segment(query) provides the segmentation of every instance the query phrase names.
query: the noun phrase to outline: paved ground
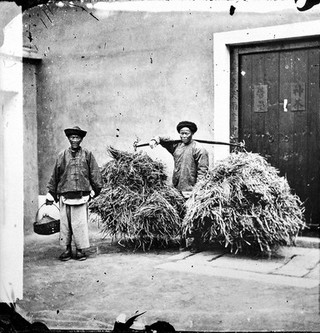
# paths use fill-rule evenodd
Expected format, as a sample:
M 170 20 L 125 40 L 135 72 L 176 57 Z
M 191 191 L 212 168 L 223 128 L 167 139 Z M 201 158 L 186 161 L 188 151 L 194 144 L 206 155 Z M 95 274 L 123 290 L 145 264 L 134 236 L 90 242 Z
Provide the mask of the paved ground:
M 18 306 L 30 319 L 43 321 L 51 328 L 112 329 L 115 318 L 121 313 L 131 316 L 137 311 L 147 311 L 140 319 L 144 324 L 150 324 L 158 320 L 169 321 L 177 330 L 228 331 L 259 331 L 263 330 L 308 331 L 319 331 L 320 324 L 319 305 L 319 241 L 313 242 L 313 248 L 300 247 L 282 248 L 271 258 L 252 258 L 229 254 L 220 250 L 206 251 L 195 254 L 176 250 L 144 253 L 127 251 L 107 240 L 102 240 L 95 230 L 91 230 L 92 243 L 88 260 L 81 262 L 73 260 L 62 262 L 56 260 L 61 251 L 57 234 L 50 236 L 28 235 L 25 242 L 24 289 L 24 299 L 17 302 Z M 302 240 L 300 246 L 306 246 Z

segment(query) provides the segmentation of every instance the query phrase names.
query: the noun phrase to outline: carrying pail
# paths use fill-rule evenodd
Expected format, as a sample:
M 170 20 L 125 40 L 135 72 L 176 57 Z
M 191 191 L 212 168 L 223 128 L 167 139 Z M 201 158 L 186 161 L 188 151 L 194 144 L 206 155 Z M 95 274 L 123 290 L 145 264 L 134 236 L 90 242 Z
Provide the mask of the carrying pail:
M 46 205 L 44 202 L 39 208 L 36 214 L 35 221 L 33 224 L 34 232 L 40 235 L 50 235 L 56 233 L 60 231 L 60 219 L 56 219 L 50 216 L 49 214 L 43 213 L 41 218 L 39 220 L 39 213 L 43 206 L 50 207 L 55 206 L 59 212 L 59 207 L 54 204 L 52 205 Z

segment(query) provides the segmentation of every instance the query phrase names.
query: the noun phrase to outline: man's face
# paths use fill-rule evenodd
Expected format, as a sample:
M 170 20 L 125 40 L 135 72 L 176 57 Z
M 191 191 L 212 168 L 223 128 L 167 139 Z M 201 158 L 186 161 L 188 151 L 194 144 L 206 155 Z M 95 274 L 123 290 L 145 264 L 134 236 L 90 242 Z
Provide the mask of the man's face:
M 185 127 L 181 129 L 179 133 L 180 135 L 181 141 L 186 144 L 187 144 L 191 141 L 193 134 L 189 128 L 187 127 Z
M 69 141 L 72 149 L 76 149 L 79 148 L 80 145 L 82 141 L 82 137 L 78 135 L 77 135 L 73 134 L 75 135 L 70 135 L 68 138 Z

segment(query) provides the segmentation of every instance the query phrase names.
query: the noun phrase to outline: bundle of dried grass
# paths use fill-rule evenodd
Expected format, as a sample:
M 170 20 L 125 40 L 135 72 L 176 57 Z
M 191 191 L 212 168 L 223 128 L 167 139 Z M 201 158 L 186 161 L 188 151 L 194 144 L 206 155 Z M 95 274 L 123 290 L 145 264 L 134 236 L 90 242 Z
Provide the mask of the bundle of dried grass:
M 244 152 L 246 153 L 233 153 L 210 171 L 207 178 L 198 184 L 186 204 L 187 210 L 183 223 L 183 234 L 191 233 L 196 230 L 203 243 L 211 244 L 218 242 L 230 248 L 231 252 L 236 252 L 246 250 L 268 252 L 280 245 L 292 245 L 298 233 L 304 226 L 303 206 L 298 196 L 292 193 L 287 181 L 284 177 L 280 177 L 278 170 L 273 167 L 261 156 L 257 154 Z
M 173 242 L 178 242 L 181 229 L 181 224 L 185 209 L 183 196 L 174 188 L 166 184 L 167 175 L 165 173 L 164 166 L 161 162 L 153 160 L 145 153 L 130 153 L 121 151 L 112 147 L 108 147 L 108 153 L 113 159 L 103 166 L 102 171 L 104 186 L 99 196 L 89 204 L 90 211 L 98 215 L 101 221 L 101 230 L 104 235 L 122 239 L 122 244 L 131 242 L 135 248 L 150 249 L 152 244 L 156 244 L 158 246 L 165 247 Z

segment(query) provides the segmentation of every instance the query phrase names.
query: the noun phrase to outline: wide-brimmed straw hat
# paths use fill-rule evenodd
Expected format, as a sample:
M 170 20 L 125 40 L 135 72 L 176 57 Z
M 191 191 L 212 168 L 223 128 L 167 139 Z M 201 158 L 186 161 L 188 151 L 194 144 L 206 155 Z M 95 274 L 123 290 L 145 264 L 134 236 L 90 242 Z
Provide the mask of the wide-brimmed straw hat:
M 86 136 L 87 132 L 83 130 L 79 127 L 77 126 L 73 126 L 75 127 L 65 129 L 64 131 L 67 137 L 69 137 L 71 135 L 78 135 L 83 138 L 84 137 Z

